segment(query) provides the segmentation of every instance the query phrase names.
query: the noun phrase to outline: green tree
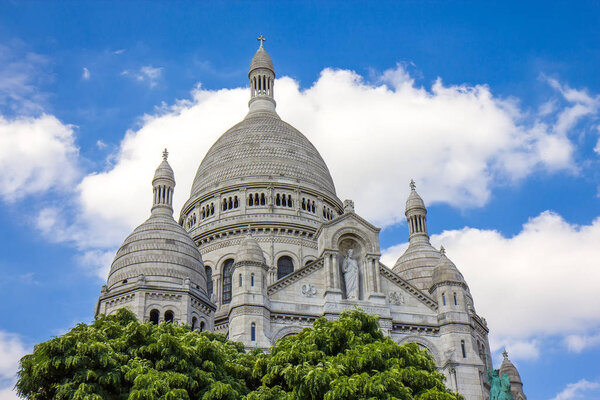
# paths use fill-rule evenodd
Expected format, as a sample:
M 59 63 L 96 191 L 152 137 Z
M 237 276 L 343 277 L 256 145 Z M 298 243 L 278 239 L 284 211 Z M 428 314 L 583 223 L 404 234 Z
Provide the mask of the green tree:
M 66 334 L 37 345 L 33 353 L 22 358 L 16 388 L 19 396 L 34 400 L 55 399 L 91 400 L 116 399 L 142 400 L 147 399 L 201 399 L 205 400 L 228 399 L 240 399 L 250 391 L 248 384 L 258 385 L 251 376 L 255 358 L 254 353 L 245 353 L 242 344 L 228 341 L 222 335 L 191 332 L 188 327 L 165 323 L 157 326 L 149 323 L 140 323 L 131 312 L 121 309 L 113 316 L 103 316 L 90 325 L 80 324 Z
M 350 399 L 411 399 L 434 400 L 455 400 L 463 398 L 445 388 L 443 375 L 437 372 L 434 361 L 430 355 L 413 343 L 401 345 L 384 336 L 379 328 L 377 317 L 357 310 L 343 313 L 338 321 L 330 321 L 320 317 L 311 328 L 307 328 L 295 336 L 285 338 L 277 342 L 268 354 L 258 355 L 253 375 L 262 382 L 261 387 L 247 396 L 246 400 L 307 399 L 339 400 Z
M 358 311 L 344 312 L 337 322 L 321 318 L 297 335 L 278 341 L 266 355 L 257 351 L 245 352 L 242 344 L 229 341 L 221 335 L 193 332 L 187 327 L 164 323 L 157 326 L 149 323 L 140 323 L 131 312 L 121 309 L 116 315 L 101 317 L 90 325 L 80 324 L 64 335 L 37 345 L 33 353 L 22 358 L 16 387 L 19 395 L 32 400 L 59 399 L 79 400 L 124 399 L 136 400 L 177 399 L 225 400 L 232 399 L 260 400 L 349 399 L 396 399 L 457 400 L 461 398 L 446 388 L 431 356 L 414 344 L 398 345 L 380 331 L 377 318 Z

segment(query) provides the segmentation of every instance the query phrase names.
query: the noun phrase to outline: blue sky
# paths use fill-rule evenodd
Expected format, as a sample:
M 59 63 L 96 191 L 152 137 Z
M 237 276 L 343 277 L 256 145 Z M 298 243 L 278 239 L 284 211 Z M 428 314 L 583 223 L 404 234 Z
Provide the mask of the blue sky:
M 405 247 L 407 232 L 402 210 L 412 176 L 429 207 L 428 222 L 433 244 L 442 244 L 468 280 L 478 311 L 488 319 L 496 358 L 505 345 L 521 374 L 528 399 L 600 398 L 600 297 L 599 293 L 600 225 L 599 121 L 600 97 L 600 6 L 594 2 L 239 2 L 26 2 L 0 1 L 0 214 L 2 246 L 0 264 L 0 349 L 0 363 L 0 399 L 9 398 L 16 358 L 36 344 L 91 318 L 107 266 L 124 236 L 148 215 L 151 176 L 166 145 L 178 180 L 175 202 L 181 207 L 195 171 L 207 149 L 225 129 L 245 116 L 247 68 L 257 46 L 256 35 L 263 33 L 279 79 L 275 90 L 279 113 L 314 142 L 330 167 L 340 197 L 355 199 L 358 212 L 382 227 L 383 260 L 390 266 Z

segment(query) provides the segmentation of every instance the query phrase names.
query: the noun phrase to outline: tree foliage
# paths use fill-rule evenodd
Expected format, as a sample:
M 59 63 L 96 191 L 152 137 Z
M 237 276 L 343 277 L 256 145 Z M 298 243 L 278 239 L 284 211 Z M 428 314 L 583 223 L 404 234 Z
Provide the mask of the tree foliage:
M 249 400 L 344 399 L 395 399 L 457 400 L 461 397 L 448 391 L 430 355 L 413 344 L 398 345 L 381 333 L 376 317 L 357 311 L 343 313 L 337 322 L 321 318 L 297 335 L 280 340 L 265 354 L 256 351 L 245 352 L 241 343 L 234 343 L 217 334 L 191 332 L 188 327 L 168 324 L 139 323 L 131 312 L 121 309 L 116 315 L 101 317 L 90 325 L 80 324 L 66 334 L 38 345 L 32 354 L 23 357 L 16 387 L 19 395 L 32 400 L 59 399 L 79 400 L 122 399 L 140 400 L 161 399 L 193 399 L 212 400 L 245 399 Z
M 284 338 L 272 347 L 270 354 L 258 355 L 253 375 L 262 382 L 261 387 L 248 395 L 247 400 L 296 399 L 316 399 L 333 400 L 356 399 L 411 399 L 434 400 L 458 400 L 460 396 L 451 392 L 445 387 L 443 374 L 438 373 L 432 357 L 413 343 L 399 345 L 390 338 L 384 336 L 379 328 L 377 317 L 357 310 L 343 313 L 338 321 L 330 321 L 321 317 L 315 322 L 313 328 L 305 329 L 297 335 Z
M 16 387 L 19 395 L 32 400 L 57 399 L 87 400 L 118 399 L 142 400 L 151 399 L 201 399 L 205 400 L 222 399 L 239 399 L 249 392 L 248 385 L 254 382 L 251 374 L 255 358 L 254 353 L 245 353 L 242 344 L 228 341 L 219 334 L 193 332 L 187 327 L 167 323 L 156 326 L 149 323 L 139 323 L 132 312 L 121 309 L 113 316 L 101 317 L 90 325 L 80 324 L 64 335 L 37 345 L 33 353 L 22 358 Z

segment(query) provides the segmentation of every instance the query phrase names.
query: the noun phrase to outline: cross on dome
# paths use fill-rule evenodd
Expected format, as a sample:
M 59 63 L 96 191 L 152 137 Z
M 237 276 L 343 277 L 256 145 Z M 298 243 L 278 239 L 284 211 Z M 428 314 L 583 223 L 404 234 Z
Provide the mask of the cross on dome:
M 163 160 L 167 161 L 165 160 L 167 160 L 169 154 L 166 148 L 165 148 L 162 153 Z
M 257 39 L 259 42 L 260 40 L 260 47 L 263 47 L 263 42 L 267 40 L 266 39 L 262 34 L 262 32 Z
M 440 248 L 440 255 L 443 255 L 441 256 L 445 255 L 445 249 L 442 245 Z
M 409 185 L 411 189 L 411 190 L 415 190 L 416 189 L 416 185 L 413 179 L 412 178 Z
M 502 353 L 502 354 L 504 358 L 504 359 L 508 359 L 508 354 L 505 348 Z

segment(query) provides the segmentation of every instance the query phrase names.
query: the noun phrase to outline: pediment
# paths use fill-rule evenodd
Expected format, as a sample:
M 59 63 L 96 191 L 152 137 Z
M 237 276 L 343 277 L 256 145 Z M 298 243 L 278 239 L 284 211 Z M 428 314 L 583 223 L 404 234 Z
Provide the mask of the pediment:
M 324 251 L 331 250 L 338 250 L 341 238 L 344 236 L 351 236 L 358 240 L 366 253 L 374 255 L 379 255 L 380 251 L 379 244 L 379 233 L 381 229 L 373 225 L 360 216 L 353 212 L 348 212 L 331 221 L 325 222 L 320 226 L 315 235 L 318 245 L 320 256 Z
M 324 264 L 324 260 L 321 257 L 288 275 L 274 283 L 267 288 L 267 293 L 269 297 L 280 291 L 281 291 L 297 282 L 302 280 L 310 275 L 323 268 Z
M 405 296 L 411 299 L 416 303 L 426 306 L 429 310 L 437 311 L 438 305 L 436 301 L 432 298 L 406 281 L 387 267 L 380 263 L 380 277 L 388 282 L 391 287 L 387 290 L 383 290 L 390 304 L 394 304 L 395 301 L 393 293 L 397 293 Z M 406 299 L 402 300 L 398 299 L 399 305 L 404 305 L 408 300 Z M 392 290 L 392 288 L 396 288 L 399 290 Z M 384 285 L 382 281 L 382 290 Z

